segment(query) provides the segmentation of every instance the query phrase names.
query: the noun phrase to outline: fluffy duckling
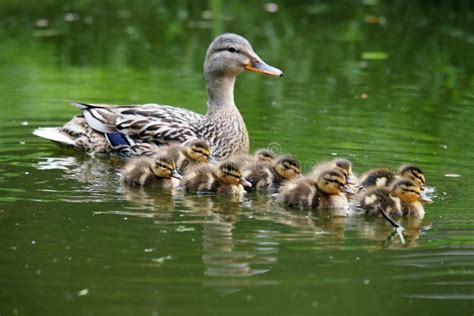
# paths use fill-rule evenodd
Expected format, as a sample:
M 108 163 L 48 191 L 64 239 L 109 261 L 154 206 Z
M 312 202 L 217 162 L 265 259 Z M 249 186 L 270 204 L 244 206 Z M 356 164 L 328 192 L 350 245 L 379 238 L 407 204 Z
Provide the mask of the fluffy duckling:
M 179 144 L 175 144 L 162 147 L 160 150 L 167 153 L 176 161 L 177 169 L 181 174 L 184 174 L 185 170 L 190 167 L 199 164 L 203 162 L 208 162 L 213 164 L 216 162 L 212 156 L 210 145 L 206 140 L 200 139 L 195 139 L 186 142 L 183 145 Z
M 265 190 L 276 190 L 287 181 L 295 178 L 301 176 L 301 167 L 299 161 L 291 156 L 285 155 L 273 161 L 273 157 L 270 162 L 266 160 L 258 160 L 258 159 L 246 167 L 244 171 L 244 176 L 253 186 L 248 189 Z
M 372 187 L 365 191 L 361 192 L 357 198 L 359 207 L 363 209 L 367 214 L 375 216 L 381 216 L 381 211 L 390 216 L 402 216 L 423 217 L 425 212 L 422 203 L 431 203 L 431 200 L 423 195 L 420 188 L 417 183 L 407 178 L 402 178 L 392 183 L 390 187 Z
M 139 186 L 158 185 L 164 188 L 171 188 L 177 185 L 182 177 L 176 170 L 176 164 L 170 155 L 163 154 L 152 157 L 145 157 L 145 156 L 133 158 L 127 162 L 122 171 L 122 180 L 125 184 L 133 186 Z
M 319 173 L 317 177 L 311 175 L 296 180 L 290 181 L 281 187 L 277 196 L 279 200 L 293 207 L 302 208 L 328 208 L 337 209 L 335 208 L 347 209 L 349 205 L 344 192 L 352 193 L 352 190 L 347 186 L 345 175 L 337 169 L 333 168 Z
M 270 162 L 271 164 L 276 157 L 276 155 L 271 149 L 263 148 L 255 151 L 254 156 L 254 157 L 257 161 L 264 162 Z
M 318 176 L 324 171 L 331 168 L 335 168 L 339 171 L 344 175 L 346 179 L 346 183 L 349 185 L 355 185 L 357 181 L 354 176 L 352 170 L 352 162 L 344 158 L 338 158 L 333 160 L 320 163 L 314 166 L 310 173 L 311 176 Z
M 359 190 L 361 190 L 374 186 L 378 187 L 387 186 L 394 182 L 395 180 L 403 178 L 407 178 L 413 180 L 419 188 L 424 189 L 425 185 L 425 177 L 423 171 L 415 165 L 407 164 L 401 166 L 397 173 L 391 170 L 386 168 L 379 168 L 371 170 L 364 174 L 361 179 L 359 187 Z
M 248 187 L 252 185 L 242 176 L 242 172 L 240 166 L 233 161 L 225 161 L 216 166 L 202 164 L 188 170 L 184 176 L 182 184 L 186 191 L 191 192 L 206 193 L 229 194 L 243 193 L 244 191 L 243 186 Z
M 249 154 L 239 154 L 232 156 L 232 160 L 239 165 L 244 169 L 248 166 L 255 163 L 259 162 L 272 163 L 276 156 L 274 152 L 273 151 L 269 149 L 263 148 L 264 149 L 259 149 L 255 151 L 253 155 Z

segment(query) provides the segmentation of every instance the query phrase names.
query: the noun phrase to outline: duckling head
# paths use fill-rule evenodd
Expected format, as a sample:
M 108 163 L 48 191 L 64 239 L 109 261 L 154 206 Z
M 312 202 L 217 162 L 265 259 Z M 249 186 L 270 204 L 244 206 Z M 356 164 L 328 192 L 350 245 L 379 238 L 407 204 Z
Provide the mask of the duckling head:
M 352 185 L 356 184 L 352 171 L 352 163 L 348 160 L 344 158 L 339 158 L 335 160 L 334 161 L 334 162 L 339 171 L 345 176 L 347 184 Z
M 228 185 L 242 185 L 245 187 L 252 187 L 252 184 L 245 179 L 242 174 L 241 168 L 235 163 L 230 161 L 225 161 L 220 164 L 217 168 L 217 177 L 224 183 Z
M 186 144 L 185 149 L 188 156 L 193 160 L 197 162 L 205 161 L 209 161 L 213 160 L 212 156 L 211 155 L 211 149 L 209 143 L 205 140 L 197 139 L 199 140 L 193 140 Z
M 417 201 L 424 203 L 432 203 L 431 199 L 422 194 L 422 191 L 415 181 L 406 178 L 395 181 L 392 185 L 392 192 L 397 196 L 403 201 L 409 203 L 413 203 Z
M 177 172 L 176 168 L 176 164 L 174 160 L 170 157 L 167 155 L 160 155 L 155 158 L 153 166 L 151 167 L 153 174 L 157 176 L 158 177 L 165 178 L 169 178 L 173 177 L 181 180 L 182 176 Z
M 323 192 L 330 195 L 334 195 L 342 193 L 342 192 L 353 193 L 352 189 L 346 185 L 346 178 L 343 173 L 338 170 L 338 168 L 333 168 L 335 169 L 330 169 L 325 171 L 320 174 L 317 180 L 317 187 Z
M 277 173 L 282 177 L 287 180 L 290 180 L 295 178 L 301 175 L 301 169 L 300 162 L 296 159 L 290 156 L 283 156 L 277 160 L 274 167 Z
M 276 76 L 282 76 L 282 71 L 265 63 L 254 51 L 251 45 L 246 39 L 239 35 L 231 33 L 226 33 L 215 38 L 208 48 L 205 61 L 204 68 L 206 75 L 210 74 L 222 76 L 234 76 L 234 77 L 244 70 Z
M 276 156 L 274 152 L 272 150 L 268 149 L 260 149 L 256 151 L 254 155 L 259 162 L 269 162 L 271 163 Z
M 424 189 L 425 185 L 425 177 L 423 171 L 419 168 L 414 165 L 406 164 L 408 165 L 402 165 L 399 170 L 399 175 L 405 178 L 411 179 L 418 186 L 422 189 Z

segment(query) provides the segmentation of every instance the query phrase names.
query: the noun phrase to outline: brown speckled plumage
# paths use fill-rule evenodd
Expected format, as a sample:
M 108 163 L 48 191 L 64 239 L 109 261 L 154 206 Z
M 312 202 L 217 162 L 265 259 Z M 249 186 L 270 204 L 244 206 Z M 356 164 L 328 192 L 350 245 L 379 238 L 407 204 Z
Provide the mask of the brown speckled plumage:
M 124 148 L 122 143 L 120 150 L 131 156 L 142 153 L 139 143 L 152 143 L 159 146 L 171 143 L 182 143 L 191 139 L 202 138 L 210 142 L 215 158 L 221 160 L 226 158 L 235 153 L 247 153 L 249 148 L 249 140 L 247 130 L 243 119 L 234 102 L 234 87 L 236 76 L 244 70 L 262 73 L 281 77 L 281 71 L 266 64 L 256 55 L 248 41 L 239 35 L 227 33 L 216 38 L 208 48 L 204 65 L 204 72 L 206 77 L 208 98 L 207 107 L 207 112 L 204 116 L 185 109 L 165 105 L 149 104 L 138 106 L 121 106 L 97 104 L 72 103 L 81 109 L 87 123 L 84 127 L 89 139 L 97 138 L 103 140 L 103 133 L 120 133 L 126 136 L 130 149 Z M 91 152 L 109 153 L 110 147 L 97 146 L 97 142 L 77 141 L 76 136 L 69 134 L 64 134 L 60 128 L 47 130 L 39 128 L 34 133 L 39 136 L 52 140 L 58 143 L 67 143 L 70 147 Z M 74 119 L 65 125 L 70 125 L 75 123 Z M 61 133 L 61 137 L 57 137 L 57 133 Z

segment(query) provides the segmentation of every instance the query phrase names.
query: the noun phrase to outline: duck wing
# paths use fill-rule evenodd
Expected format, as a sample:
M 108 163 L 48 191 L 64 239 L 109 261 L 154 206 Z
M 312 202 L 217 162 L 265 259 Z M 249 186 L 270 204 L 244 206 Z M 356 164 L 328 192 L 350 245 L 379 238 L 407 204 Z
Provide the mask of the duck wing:
M 202 121 L 203 116 L 194 112 L 184 109 L 165 105 L 149 104 L 138 106 L 122 106 L 99 104 L 94 104 L 78 103 L 71 103 L 81 109 L 87 124 L 95 130 L 106 134 L 113 133 L 121 133 L 139 142 L 153 142 L 160 145 L 176 142 L 182 143 L 189 139 L 198 138 L 199 127 Z

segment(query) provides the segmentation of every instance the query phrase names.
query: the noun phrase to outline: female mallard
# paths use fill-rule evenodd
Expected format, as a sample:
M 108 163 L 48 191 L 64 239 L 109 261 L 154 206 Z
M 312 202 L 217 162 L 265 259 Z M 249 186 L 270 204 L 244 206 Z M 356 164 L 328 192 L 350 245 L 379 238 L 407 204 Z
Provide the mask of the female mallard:
M 282 72 L 278 69 L 264 63 L 254 51 L 246 39 L 236 34 L 227 33 L 217 37 L 210 45 L 207 51 L 204 67 L 208 95 L 207 112 L 204 116 L 185 109 L 165 105 L 147 104 L 140 106 L 114 106 L 98 104 L 72 103 L 82 110 L 82 115 L 77 116 L 60 128 L 39 128 L 34 131 L 35 135 L 49 139 L 61 145 L 93 153 L 110 153 L 111 148 L 122 145 L 128 145 L 132 146 L 138 143 L 153 143 L 159 145 L 174 143 L 182 143 L 190 139 L 201 138 L 209 141 L 217 159 L 224 159 L 235 153 L 248 153 L 249 143 L 247 130 L 242 117 L 235 104 L 233 95 L 236 76 L 244 70 L 276 76 L 282 76 Z

